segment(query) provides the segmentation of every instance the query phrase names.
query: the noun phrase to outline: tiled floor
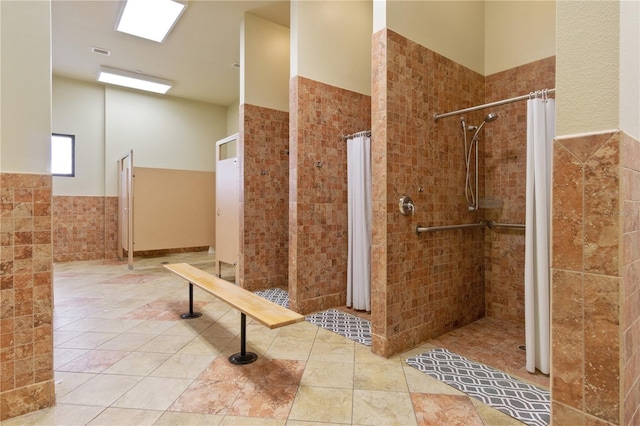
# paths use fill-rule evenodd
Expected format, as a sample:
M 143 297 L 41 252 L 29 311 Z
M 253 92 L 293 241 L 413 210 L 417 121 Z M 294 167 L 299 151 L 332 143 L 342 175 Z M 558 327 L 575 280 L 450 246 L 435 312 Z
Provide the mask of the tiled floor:
M 186 262 L 215 273 L 214 256 L 203 253 L 187 253 L 152 259 L 136 260 L 134 270 L 128 270 L 126 263 L 115 261 L 70 262 L 55 265 L 55 296 L 54 331 L 57 406 L 3 422 L 3 426 L 22 425 L 311 425 L 332 424 L 375 425 L 522 425 L 515 420 L 406 365 L 403 361 L 409 356 L 427 351 L 434 345 L 426 344 L 406 353 L 387 359 L 371 354 L 370 348 L 305 322 L 273 330 L 247 322 L 247 348 L 260 356 L 257 362 L 243 366 L 234 366 L 227 361 L 228 356 L 239 351 L 239 314 L 203 291 L 195 290 L 196 308 L 205 315 L 197 319 L 181 320 L 178 315 L 188 310 L 186 282 L 161 267 L 162 262 Z M 460 335 L 438 340 L 452 350 L 458 350 Z M 225 269 L 222 277 L 233 276 L 233 271 Z

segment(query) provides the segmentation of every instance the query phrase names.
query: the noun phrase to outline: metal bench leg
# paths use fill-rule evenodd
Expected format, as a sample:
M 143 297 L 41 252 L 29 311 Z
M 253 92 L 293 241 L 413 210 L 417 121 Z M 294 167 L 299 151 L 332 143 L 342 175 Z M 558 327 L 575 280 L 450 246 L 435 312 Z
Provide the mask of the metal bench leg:
M 189 282 L 189 312 L 185 313 L 180 316 L 183 319 L 188 319 L 197 318 L 202 316 L 202 313 L 193 311 L 193 284 Z
M 248 364 L 253 362 L 257 360 L 258 356 L 254 353 L 250 352 L 246 352 L 246 315 L 243 313 L 241 313 L 241 352 L 230 356 L 229 360 L 232 364 L 239 365 Z

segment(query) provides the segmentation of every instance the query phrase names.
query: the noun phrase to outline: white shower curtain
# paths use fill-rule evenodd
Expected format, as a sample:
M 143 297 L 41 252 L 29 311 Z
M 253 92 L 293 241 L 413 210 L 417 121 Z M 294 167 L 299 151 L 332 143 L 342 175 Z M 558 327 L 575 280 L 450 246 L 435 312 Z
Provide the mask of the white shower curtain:
M 545 374 L 549 374 L 550 363 L 550 253 L 552 144 L 555 133 L 555 100 L 544 97 L 529 99 L 527 105 L 527 147 L 525 245 L 525 318 L 526 370 L 534 374 L 536 368 Z
M 371 224 L 372 220 L 371 195 L 371 155 L 370 136 L 357 135 L 347 140 L 348 196 L 348 250 L 347 305 L 357 310 L 371 311 L 370 295 L 371 291 L 371 241 L 372 235 Z

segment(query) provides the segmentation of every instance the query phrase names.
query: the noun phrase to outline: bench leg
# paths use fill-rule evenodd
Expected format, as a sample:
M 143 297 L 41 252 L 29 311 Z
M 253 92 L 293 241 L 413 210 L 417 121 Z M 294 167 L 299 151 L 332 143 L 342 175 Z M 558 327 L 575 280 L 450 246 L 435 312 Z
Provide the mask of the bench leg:
M 193 284 L 189 282 L 189 312 L 185 313 L 180 316 L 183 319 L 188 319 L 197 318 L 202 316 L 202 313 L 193 311 Z
M 246 352 L 246 315 L 243 313 L 241 313 L 241 352 L 230 356 L 229 360 L 232 364 L 239 365 L 248 364 L 253 362 L 257 360 L 257 354 L 250 352 Z

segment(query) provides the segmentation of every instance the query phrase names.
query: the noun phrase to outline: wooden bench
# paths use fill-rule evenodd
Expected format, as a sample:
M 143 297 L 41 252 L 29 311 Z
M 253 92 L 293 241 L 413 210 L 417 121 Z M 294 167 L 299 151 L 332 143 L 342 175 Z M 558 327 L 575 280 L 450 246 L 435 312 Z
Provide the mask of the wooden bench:
M 230 362 L 237 365 L 252 363 L 257 359 L 257 354 L 250 352 L 246 352 L 246 319 L 247 315 L 261 324 L 271 329 L 280 327 L 303 321 L 306 317 L 259 296 L 234 284 L 217 277 L 186 263 L 164 264 L 165 268 L 180 276 L 189 282 L 189 312 L 181 315 L 182 319 L 187 319 L 201 317 L 201 313 L 193 311 L 193 285 L 196 285 L 214 296 L 230 305 L 241 313 L 241 351 L 229 357 Z

